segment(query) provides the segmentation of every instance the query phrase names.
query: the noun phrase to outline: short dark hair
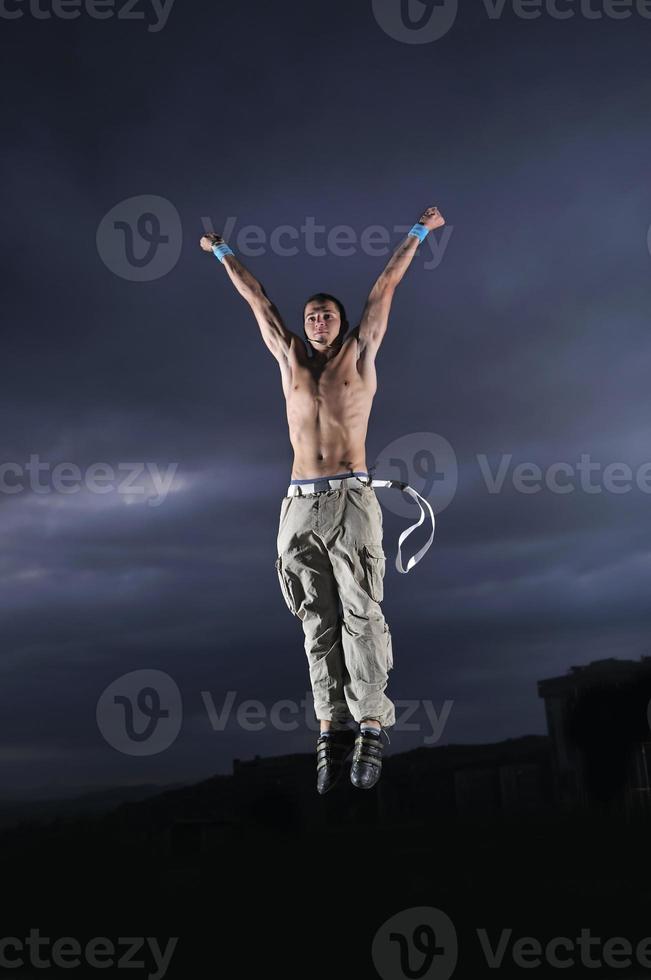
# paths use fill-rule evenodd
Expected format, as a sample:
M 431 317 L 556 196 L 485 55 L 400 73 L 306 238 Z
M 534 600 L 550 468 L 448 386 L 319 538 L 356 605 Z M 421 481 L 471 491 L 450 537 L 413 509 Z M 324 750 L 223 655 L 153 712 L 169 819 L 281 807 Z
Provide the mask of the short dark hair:
M 305 310 L 309 302 L 318 301 L 320 302 L 331 301 L 337 306 L 341 321 L 340 331 L 337 337 L 338 342 L 343 341 L 345 335 L 349 328 L 349 324 L 343 303 L 337 298 L 330 294 L 319 292 L 309 297 L 305 302 L 303 308 L 303 331 L 306 341 L 310 342 L 306 332 L 304 323 L 305 319 Z

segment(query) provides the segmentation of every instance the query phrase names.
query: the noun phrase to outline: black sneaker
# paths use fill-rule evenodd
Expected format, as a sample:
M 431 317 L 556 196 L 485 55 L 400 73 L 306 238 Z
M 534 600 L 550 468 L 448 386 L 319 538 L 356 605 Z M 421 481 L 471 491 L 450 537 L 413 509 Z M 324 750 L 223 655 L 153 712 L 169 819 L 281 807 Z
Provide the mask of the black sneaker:
M 366 731 L 361 731 L 356 735 L 353 757 L 350 774 L 350 780 L 353 785 L 359 788 L 372 788 L 378 781 L 381 775 L 383 747 L 380 734 L 384 733 L 388 739 L 387 733 L 383 729 L 379 729 L 377 734 Z
M 330 734 L 320 734 L 317 740 L 317 791 L 321 794 L 328 792 L 339 781 L 344 765 L 354 746 L 352 728 L 341 731 L 335 731 Z

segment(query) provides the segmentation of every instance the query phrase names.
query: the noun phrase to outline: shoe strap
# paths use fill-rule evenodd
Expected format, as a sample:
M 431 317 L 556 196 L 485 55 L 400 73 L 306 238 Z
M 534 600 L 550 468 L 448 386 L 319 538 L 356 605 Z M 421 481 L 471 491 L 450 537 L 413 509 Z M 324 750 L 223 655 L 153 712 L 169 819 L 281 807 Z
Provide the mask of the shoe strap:
M 378 756 L 372 756 L 365 754 L 367 753 L 361 752 L 355 761 L 358 762 L 365 762 L 369 763 L 377 768 L 381 768 L 382 764 L 382 759 Z
M 391 741 L 386 730 L 382 727 L 378 730 L 383 734 L 384 734 L 387 739 L 390 742 Z M 360 731 L 360 734 L 365 735 L 366 733 Z

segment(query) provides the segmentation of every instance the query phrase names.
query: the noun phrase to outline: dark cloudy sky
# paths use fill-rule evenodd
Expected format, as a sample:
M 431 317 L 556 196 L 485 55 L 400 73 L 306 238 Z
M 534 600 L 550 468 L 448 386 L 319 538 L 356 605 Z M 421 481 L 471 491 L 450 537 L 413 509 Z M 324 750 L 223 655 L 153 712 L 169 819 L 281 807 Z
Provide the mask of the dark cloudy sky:
M 458 467 L 458 490 L 439 514 L 433 547 L 408 576 L 394 569 L 398 534 L 413 520 L 396 490 L 381 490 L 387 557 L 384 611 L 393 631 L 395 667 L 387 694 L 415 707 L 416 729 L 390 733 L 392 752 L 420 745 L 431 731 L 424 707 L 453 702 L 441 741 L 490 741 L 546 729 L 535 682 L 594 659 L 651 653 L 649 494 L 634 482 L 651 453 L 648 407 L 651 174 L 651 19 L 585 16 L 574 3 L 575 17 L 522 19 L 508 2 L 497 18 L 481 3 L 463 5 L 448 33 L 427 43 L 406 43 L 419 18 L 442 17 L 441 6 L 413 1 L 402 23 L 398 3 L 284 0 L 172 5 L 162 24 L 150 4 L 134 7 L 149 19 L 95 18 L 85 6 L 69 21 L 15 0 L 2 24 L 4 77 L 2 437 L 3 491 L 0 495 L 0 762 L 4 794 L 59 792 L 118 783 L 171 782 L 231 771 L 232 758 L 312 750 L 314 733 L 303 720 L 287 733 L 269 723 L 250 733 L 232 717 L 223 731 L 212 731 L 204 702 L 259 700 L 268 711 L 283 698 L 298 702 L 310 691 L 301 628 L 283 603 L 274 566 L 278 517 L 292 465 L 279 372 L 250 313 L 217 261 L 197 248 L 206 220 L 217 230 L 257 225 L 260 254 L 244 259 L 298 333 L 302 300 L 317 288 L 340 294 L 354 320 L 386 259 L 359 245 L 364 230 L 379 224 L 395 245 L 427 205 L 438 204 L 448 221 L 436 268 L 426 242 L 400 286 L 377 365 L 379 386 L 370 423 L 367 461 L 390 478 L 389 446 L 398 444 L 414 487 L 425 487 L 416 467 L 424 432 L 448 440 Z M 137 756 L 110 745 L 98 703 L 107 686 L 142 669 L 167 673 L 182 697 L 183 725 L 167 749 Z M 570 493 L 520 493 L 511 479 L 518 463 L 577 465 L 583 456 L 600 465 L 627 463 L 633 475 L 629 492 L 581 489 L 578 470 Z M 172 470 L 173 484 L 157 505 L 150 482 L 136 477 L 141 492 L 91 490 L 87 473 L 94 463 Z M 327 231 L 349 225 L 357 245 L 316 254 L 299 230 L 310 220 Z M 53 467 L 76 464 L 83 478 L 75 493 L 53 486 Z M 268 242 L 284 224 L 296 230 L 293 257 Z M 501 492 L 490 493 L 483 473 L 511 461 Z M 26 466 L 34 456 L 44 465 L 41 491 L 29 482 Z M 409 556 L 426 538 L 412 535 L 404 552 Z

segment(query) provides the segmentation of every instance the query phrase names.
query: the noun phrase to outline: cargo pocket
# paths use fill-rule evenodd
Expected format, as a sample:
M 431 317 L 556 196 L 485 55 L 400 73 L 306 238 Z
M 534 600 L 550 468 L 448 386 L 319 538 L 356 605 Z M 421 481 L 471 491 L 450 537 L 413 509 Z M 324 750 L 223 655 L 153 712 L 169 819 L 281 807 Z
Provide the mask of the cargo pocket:
M 383 581 L 385 572 L 386 558 L 381 545 L 369 545 L 365 544 L 362 549 L 362 560 L 364 565 L 365 575 L 365 587 L 369 595 L 377 602 L 381 602 L 383 598 Z
M 278 556 L 275 562 L 279 582 L 282 593 L 288 608 L 293 615 L 296 615 L 296 609 L 293 597 L 285 573 L 282 562 L 282 556 Z

